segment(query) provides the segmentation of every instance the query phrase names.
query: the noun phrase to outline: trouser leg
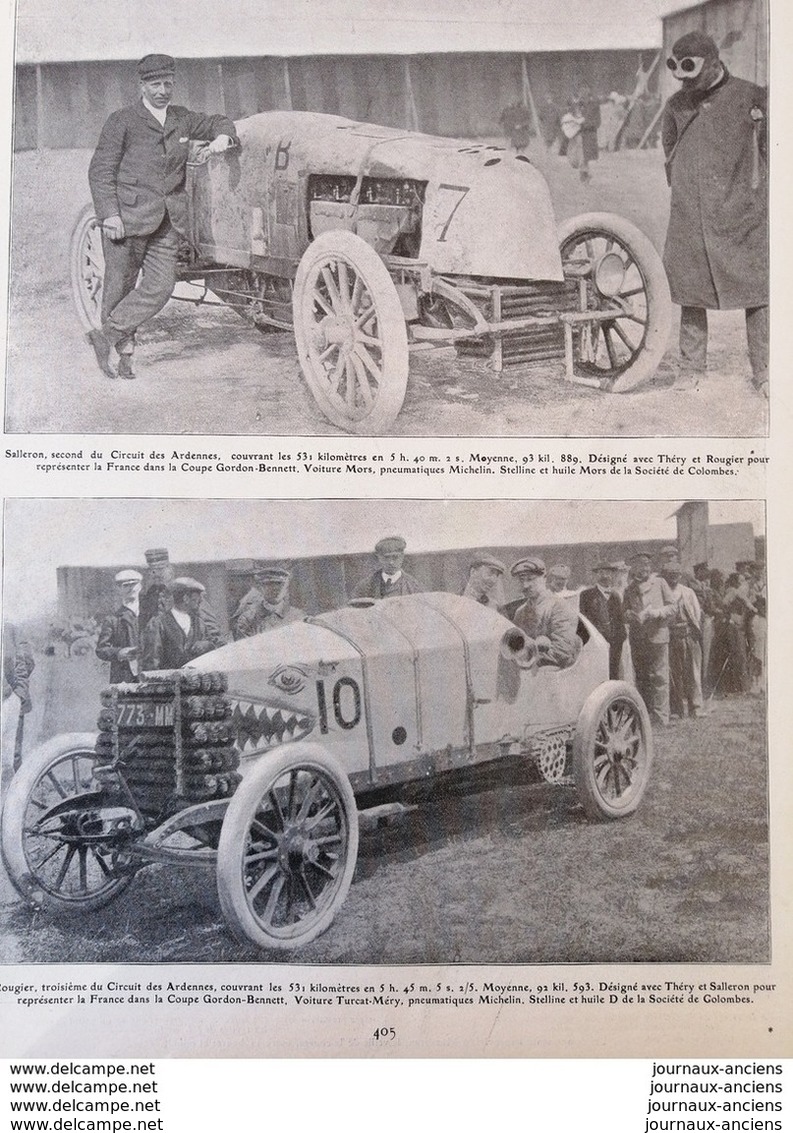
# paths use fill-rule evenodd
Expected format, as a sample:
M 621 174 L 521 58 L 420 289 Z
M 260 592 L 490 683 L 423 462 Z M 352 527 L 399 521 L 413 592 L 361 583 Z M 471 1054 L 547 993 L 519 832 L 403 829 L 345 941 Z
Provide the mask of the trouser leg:
M 702 636 L 701 653 L 702 657 L 701 670 L 701 685 L 704 690 L 710 691 L 710 658 L 714 632 L 713 625 L 713 618 L 709 615 L 704 615 L 702 623 Z
M 681 310 L 680 335 L 679 341 L 681 362 L 686 368 L 697 371 L 704 371 L 706 367 L 708 332 L 707 310 L 703 308 L 683 306 Z
M 673 640 L 669 646 L 669 706 L 671 715 L 682 717 L 685 713 L 685 642 L 681 640 Z
M 653 722 L 665 725 L 669 723 L 669 643 L 657 644 L 632 642 L 631 650 L 636 679 L 636 687 L 643 699 Z
M 158 313 L 167 303 L 175 286 L 178 248 L 178 235 L 167 216 L 156 232 L 145 238 L 145 247 L 140 262 L 140 276 L 136 285 L 123 296 L 108 313 L 105 326 L 118 344 L 131 337 L 140 325 Z
M 687 642 L 686 671 L 686 697 L 690 713 L 695 713 L 701 711 L 703 704 L 702 679 L 702 647 L 697 639 L 691 639 Z
M 748 350 L 754 385 L 760 386 L 768 382 L 769 326 L 769 306 L 762 306 L 753 308 L 747 308 L 745 312 Z

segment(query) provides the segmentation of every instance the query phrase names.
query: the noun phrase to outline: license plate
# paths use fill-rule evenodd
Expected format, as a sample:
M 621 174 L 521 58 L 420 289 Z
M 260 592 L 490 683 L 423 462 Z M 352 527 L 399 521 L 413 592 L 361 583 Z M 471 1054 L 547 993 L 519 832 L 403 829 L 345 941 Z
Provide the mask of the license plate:
M 165 703 L 147 702 L 124 702 L 117 705 L 117 725 L 122 728 L 171 728 L 174 724 L 174 706 L 172 702 Z

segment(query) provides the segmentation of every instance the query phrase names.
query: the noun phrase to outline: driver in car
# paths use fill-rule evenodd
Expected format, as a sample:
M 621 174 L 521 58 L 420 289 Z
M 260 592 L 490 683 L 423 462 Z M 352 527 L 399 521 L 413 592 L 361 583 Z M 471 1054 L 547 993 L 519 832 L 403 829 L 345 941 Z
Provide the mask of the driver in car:
M 511 573 L 521 585 L 524 600 L 514 613 L 513 621 L 536 644 L 539 665 L 565 668 L 573 664 L 577 657 L 582 643 L 577 631 L 578 619 L 577 610 L 564 599 L 558 597 L 548 590 L 546 582 L 546 565 L 540 557 L 532 556 L 520 560 L 512 566 Z

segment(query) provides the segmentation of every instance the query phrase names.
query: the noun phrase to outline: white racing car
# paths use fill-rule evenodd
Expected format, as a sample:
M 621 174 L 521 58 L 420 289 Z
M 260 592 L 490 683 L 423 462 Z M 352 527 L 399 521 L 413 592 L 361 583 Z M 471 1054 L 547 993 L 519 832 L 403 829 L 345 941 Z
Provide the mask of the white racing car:
M 617 819 L 634 813 L 646 789 L 652 763 L 652 734 L 645 705 L 632 685 L 608 680 L 608 646 L 586 619 L 579 618 L 580 653 L 570 668 L 558 669 L 538 663 L 531 639 L 496 611 L 464 597 L 430 592 L 346 607 L 224 646 L 177 671 L 144 674 L 140 684 L 111 686 L 103 695 L 98 734 L 58 736 L 26 759 L 7 796 L 2 833 L 3 855 L 14 887 L 33 905 L 56 913 L 78 913 L 103 906 L 129 885 L 136 871 L 149 862 L 215 863 L 220 904 L 234 933 L 266 949 L 296 949 L 327 929 L 345 899 L 356 869 L 359 810 L 396 801 L 412 786 L 433 776 L 509 757 L 529 760 L 549 785 L 574 785 L 584 810 L 592 819 Z
M 211 292 L 263 330 L 293 328 L 302 372 L 318 405 L 331 422 L 355 434 L 383 434 L 395 423 L 406 393 L 409 347 L 454 346 L 458 354 L 482 358 L 493 370 L 534 360 L 564 360 L 565 379 L 620 394 L 652 377 L 664 354 L 670 328 L 671 304 L 665 270 L 651 242 L 628 221 L 608 213 L 589 213 L 556 225 L 547 183 L 528 158 L 500 146 L 429 136 L 313 113 L 268 111 L 237 122 L 241 147 L 201 162 L 198 146 L 187 174 L 189 238 L 184 245 L 179 279 L 194 284 L 193 302 L 203 302 Z M 99 225 L 89 205 L 78 220 L 72 237 L 71 265 L 73 294 L 85 329 L 99 326 L 104 265 Z

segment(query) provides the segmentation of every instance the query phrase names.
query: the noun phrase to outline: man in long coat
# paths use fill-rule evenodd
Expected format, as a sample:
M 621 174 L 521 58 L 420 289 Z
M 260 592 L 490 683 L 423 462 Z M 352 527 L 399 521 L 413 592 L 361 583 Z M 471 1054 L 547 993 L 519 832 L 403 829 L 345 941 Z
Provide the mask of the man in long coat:
M 584 589 L 580 594 L 579 605 L 580 613 L 586 617 L 602 635 L 609 644 L 609 679 L 616 680 L 620 678 L 620 665 L 623 646 L 627 636 L 622 601 L 616 589 L 618 570 L 617 563 L 602 562 L 595 566 L 594 571 L 597 583 L 594 587 Z
M 102 327 L 87 334 L 103 374 L 116 378 L 111 362 L 113 348 L 119 356 L 118 377 L 133 378 L 132 358 L 136 328 L 163 309 L 175 286 L 180 233 L 187 236 L 187 207 L 184 187 L 190 140 L 209 141 L 208 152 L 219 153 L 238 144 L 235 125 L 223 115 L 205 115 L 171 103 L 176 61 L 168 55 L 152 54 L 141 59 L 137 67 L 142 97 L 137 103 L 112 113 L 105 123 L 89 168 L 89 181 L 97 218 L 101 222 L 105 269 L 102 298 Z
M 671 209 L 664 258 L 673 300 L 681 306 L 680 352 L 682 386 L 695 386 L 705 371 L 708 333 L 707 309 L 745 309 L 749 355 L 755 388 L 768 397 L 768 225 L 766 93 L 760 86 L 732 76 L 719 58 L 718 48 L 712 38 L 696 30 L 676 40 L 667 64 L 682 87 L 668 101 L 664 111 L 662 133 L 668 183 L 671 187 Z
M 669 663 L 669 622 L 675 617 L 676 607 L 669 588 L 664 579 L 652 573 L 650 556 L 640 552 L 631 557 L 631 579 L 623 597 L 623 601 L 636 680 L 636 686 L 646 705 L 654 725 L 665 726 L 669 724 L 670 708 Z

